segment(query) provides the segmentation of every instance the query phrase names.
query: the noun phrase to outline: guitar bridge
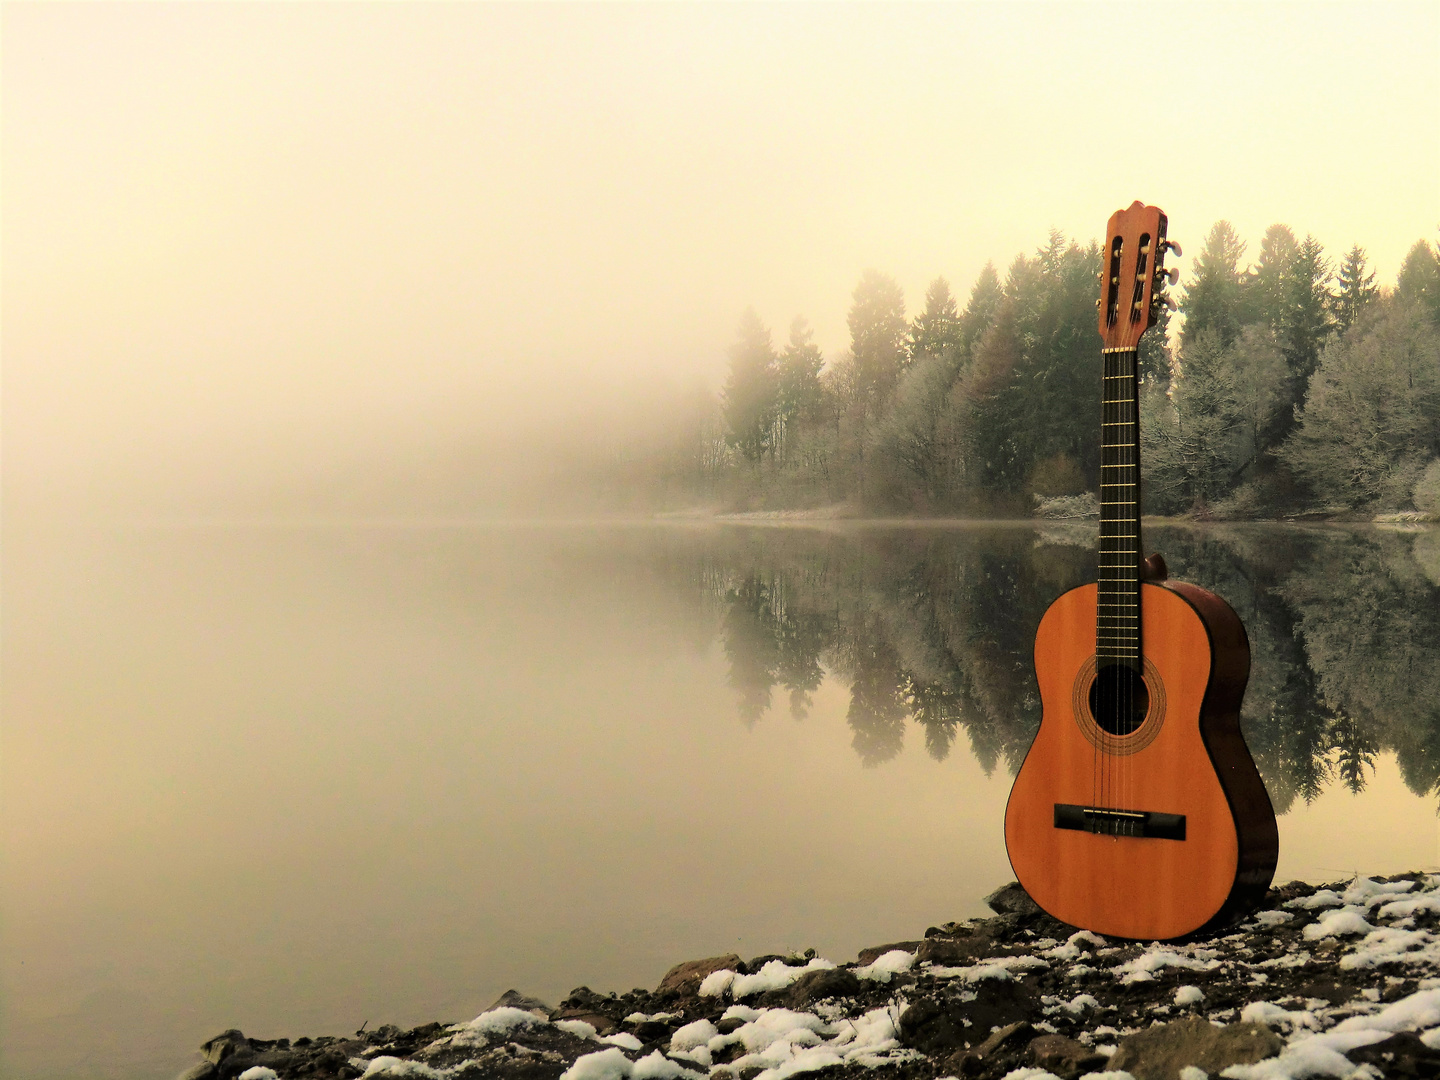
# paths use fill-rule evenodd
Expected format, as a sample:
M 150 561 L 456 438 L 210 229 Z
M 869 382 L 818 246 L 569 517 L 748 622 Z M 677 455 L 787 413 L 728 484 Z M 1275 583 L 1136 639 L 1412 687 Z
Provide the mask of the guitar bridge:
M 1096 807 L 1056 803 L 1054 807 L 1054 827 L 1111 836 L 1164 839 L 1184 841 L 1186 837 L 1186 819 L 1184 815 Z

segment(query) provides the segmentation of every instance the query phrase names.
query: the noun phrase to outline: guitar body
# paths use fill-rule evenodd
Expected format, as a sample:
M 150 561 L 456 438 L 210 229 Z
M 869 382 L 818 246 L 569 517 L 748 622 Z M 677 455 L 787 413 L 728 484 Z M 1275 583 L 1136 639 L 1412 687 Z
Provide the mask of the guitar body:
M 1041 726 L 1014 783 L 1005 816 L 1006 845 L 1018 881 L 1044 910 L 1060 921 L 1108 935 L 1137 939 L 1170 939 L 1222 922 L 1258 903 L 1271 883 L 1279 844 L 1273 808 L 1238 727 L 1238 713 L 1250 666 L 1248 639 L 1239 618 L 1221 598 L 1190 584 L 1141 585 L 1141 635 L 1148 709 L 1134 731 L 1114 735 L 1095 723 L 1089 691 L 1096 678 L 1097 587 L 1089 584 L 1063 594 L 1047 611 L 1036 634 L 1035 665 L 1043 709 Z

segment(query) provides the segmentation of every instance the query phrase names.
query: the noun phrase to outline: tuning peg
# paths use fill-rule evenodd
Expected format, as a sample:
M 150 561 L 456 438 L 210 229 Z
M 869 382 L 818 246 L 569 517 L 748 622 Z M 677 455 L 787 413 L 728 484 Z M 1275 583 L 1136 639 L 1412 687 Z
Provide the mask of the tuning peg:
M 1099 297 L 1095 301 L 1095 306 L 1097 311 L 1101 309 L 1102 305 L 1102 301 Z
M 1168 308 L 1172 313 L 1178 310 L 1178 304 L 1169 294 L 1156 293 L 1153 298 L 1157 304 L 1162 304 Z
M 1156 285 L 1162 285 L 1167 282 L 1172 287 L 1178 283 L 1179 273 L 1178 269 L 1173 268 L 1166 270 L 1157 270 L 1156 275 Z
M 1165 250 L 1173 254 L 1178 257 L 1183 255 L 1181 245 L 1176 240 L 1166 240 L 1164 243 Z

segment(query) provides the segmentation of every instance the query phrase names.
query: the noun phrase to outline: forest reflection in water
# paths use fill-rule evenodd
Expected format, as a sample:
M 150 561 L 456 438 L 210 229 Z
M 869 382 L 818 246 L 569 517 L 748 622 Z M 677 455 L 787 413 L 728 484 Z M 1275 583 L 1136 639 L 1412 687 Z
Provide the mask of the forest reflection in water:
M 877 766 L 899 754 L 912 726 L 934 759 L 945 760 L 960 739 L 986 770 L 1016 771 L 1041 721 L 1032 655 L 1034 631 L 1046 607 L 1061 591 L 1093 580 L 1093 535 L 1084 525 L 960 529 L 843 529 L 757 528 L 726 530 L 706 537 L 690 583 L 721 612 L 721 633 L 739 718 L 752 726 L 778 701 L 801 721 L 827 672 L 848 683 L 852 747 L 866 766 Z M 1173 576 L 1216 591 L 1235 608 L 1249 632 L 1252 668 L 1241 724 L 1278 813 L 1314 799 L 1332 782 L 1363 791 L 1379 752 L 1395 752 L 1405 784 L 1417 795 L 1440 791 L 1440 533 L 1320 526 L 1158 526 L 1146 530 L 1146 549 L 1164 552 Z

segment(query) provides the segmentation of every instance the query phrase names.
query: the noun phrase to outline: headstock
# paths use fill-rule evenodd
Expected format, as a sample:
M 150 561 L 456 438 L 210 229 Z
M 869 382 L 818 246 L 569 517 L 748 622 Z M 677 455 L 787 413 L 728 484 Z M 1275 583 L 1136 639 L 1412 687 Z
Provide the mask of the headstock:
M 1167 250 L 1180 255 L 1179 245 L 1166 239 L 1167 216 L 1157 207 L 1148 206 L 1137 200 L 1127 209 L 1115 212 L 1110 218 L 1103 251 L 1104 267 L 1100 273 L 1101 293 L 1096 305 L 1099 312 L 1099 332 L 1107 349 L 1136 349 L 1144 331 L 1157 322 L 1158 304 L 1163 303 L 1174 309 L 1175 303 L 1161 291 L 1166 283 L 1174 284 L 1179 271 L 1165 271 L 1163 265 Z

